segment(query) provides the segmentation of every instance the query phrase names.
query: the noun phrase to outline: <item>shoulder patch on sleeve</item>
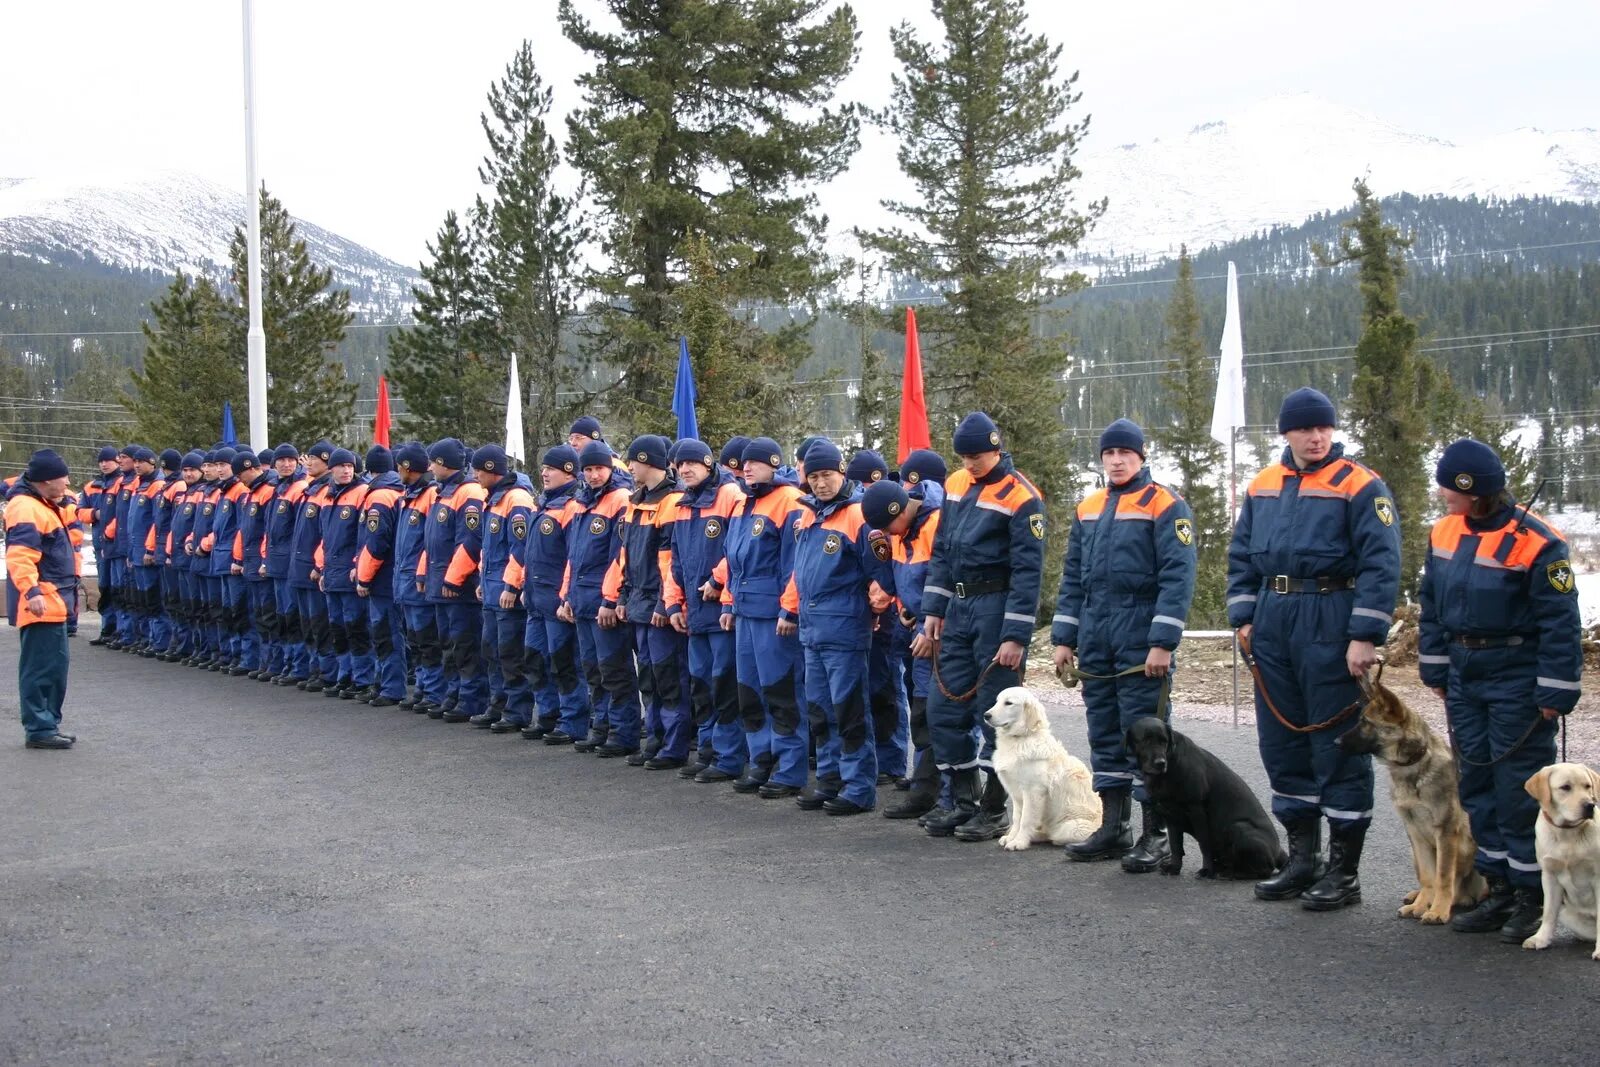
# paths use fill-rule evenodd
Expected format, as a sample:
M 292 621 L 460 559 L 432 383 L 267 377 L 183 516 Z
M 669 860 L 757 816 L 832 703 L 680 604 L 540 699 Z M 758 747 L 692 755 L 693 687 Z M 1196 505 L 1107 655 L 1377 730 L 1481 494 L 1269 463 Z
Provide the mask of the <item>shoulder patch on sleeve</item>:
M 1575 589 L 1575 577 L 1571 567 L 1570 561 L 1563 559 L 1550 563 L 1547 567 L 1547 577 L 1550 585 L 1558 592 L 1565 594 L 1571 594 Z
M 1036 539 L 1041 540 L 1045 539 L 1046 527 L 1046 521 L 1043 513 L 1036 513 L 1028 517 L 1028 522 L 1030 530 Z
M 875 558 L 880 562 L 889 562 L 891 555 L 891 547 L 887 538 L 882 531 L 873 531 L 869 536 L 869 541 Z
M 1192 546 L 1194 538 L 1192 521 L 1186 518 L 1179 518 L 1174 521 L 1174 528 L 1177 539 L 1184 546 Z
M 1387 527 L 1394 525 L 1396 517 L 1393 501 L 1388 496 L 1378 496 L 1374 502 L 1374 507 L 1377 517 L 1382 524 Z

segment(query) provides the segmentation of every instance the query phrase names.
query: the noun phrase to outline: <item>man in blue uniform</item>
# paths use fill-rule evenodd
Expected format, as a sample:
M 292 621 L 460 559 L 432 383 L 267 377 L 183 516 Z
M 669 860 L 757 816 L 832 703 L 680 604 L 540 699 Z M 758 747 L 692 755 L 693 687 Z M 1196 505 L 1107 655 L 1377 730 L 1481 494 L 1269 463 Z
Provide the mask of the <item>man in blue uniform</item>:
M 1545 903 L 1534 833 L 1540 808 L 1524 784 L 1543 767 L 1556 761 L 1556 719 L 1572 710 L 1580 694 L 1583 661 L 1579 604 L 1567 543 L 1553 527 L 1513 502 L 1500 458 L 1482 442 L 1464 438 L 1444 449 L 1435 474 L 1448 513 L 1433 526 L 1421 594 L 1419 665 L 1423 682 L 1445 701 L 1454 746 L 1459 754 L 1459 790 L 1477 846 L 1476 868 L 1487 877 L 1491 893 L 1473 909 L 1452 917 L 1452 928 L 1462 933 L 1498 931 L 1504 941 L 1520 944 L 1537 932 Z
M 576 626 L 580 659 L 587 677 L 591 703 L 590 733 L 574 745 L 578 752 L 594 752 L 602 758 L 627 757 L 637 749 L 641 718 L 640 697 L 634 662 L 632 632 L 627 626 L 602 627 L 598 619 L 603 599 L 603 583 L 621 548 L 621 517 L 627 508 L 632 476 L 616 467 L 613 452 L 603 441 L 591 440 L 579 454 L 583 484 L 572 497 L 578 512 L 568 526 L 568 560 L 557 615 Z
M 105 646 L 114 637 L 116 626 L 115 597 L 108 581 L 105 522 L 108 491 L 118 477 L 117 448 L 108 445 L 99 450 L 97 460 L 99 473 L 84 486 L 80 507 L 83 524 L 89 527 L 97 568 L 98 602 L 102 623 L 101 633 L 89 643 L 93 646 Z
M 428 452 L 438 488 L 431 517 L 425 525 L 424 551 L 418 575 L 429 602 L 434 606 L 444 658 L 444 702 L 427 714 L 450 723 L 468 722 L 486 706 L 487 688 L 482 666 L 481 613 L 477 598 L 485 490 L 467 474 L 468 452 L 459 440 L 448 438 L 435 442 Z
M 413 668 L 415 689 L 399 706 L 418 714 L 429 714 L 444 701 L 443 649 L 433 605 L 427 600 L 423 586 L 417 580 L 428 526 L 437 492 L 426 450 L 419 442 L 409 442 L 396 453 L 396 465 L 405 489 L 392 508 L 393 539 L 394 601 L 404 615 L 407 660 Z
M 1376 647 L 1386 640 L 1399 583 L 1400 535 L 1397 510 L 1388 489 L 1373 471 L 1343 455 L 1343 445 L 1332 442 L 1336 421 L 1333 403 L 1319 391 L 1304 387 L 1285 397 L 1277 423 L 1288 444 L 1280 459 L 1254 478 L 1242 503 L 1229 551 L 1228 616 L 1246 655 L 1252 657 L 1261 677 L 1256 694 L 1259 746 L 1272 791 L 1272 810 L 1289 834 L 1289 858 L 1281 870 L 1254 888 L 1263 900 L 1299 898 L 1308 910 L 1330 910 L 1360 901 L 1358 867 L 1374 807 L 1371 756 L 1343 752 L 1334 742 L 1346 725 L 1316 729 L 1362 701 L 1357 679 L 1376 663 Z M 1331 845 L 1326 871 L 1320 857 L 1322 817 L 1329 820 Z
M 60 504 L 67 492 L 69 471 L 65 462 L 53 450 L 34 452 L 25 471 L 7 490 L 5 514 L 7 588 L 6 593 L 7 622 L 19 629 L 18 674 L 16 692 L 28 749 L 67 750 L 75 743 L 76 736 L 59 731 L 67 686 L 69 657 L 66 628 L 77 585 L 77 558 L 68 527 L 70 518 Z
M 869 654 L 868 679 L 869 704 L 873 721 L 880 782 L 894 781 L 904 777 L 908 769 L 910 740 L 907 697 L 902 671 L 894 668 L 895 613 L 892 609 L 893 592 L 884 588 L 873 608 L 877 614 Z M 884 458 L 874 450 L 862 449 L 853 454 L 847 465 L 846 477 L 864 491 L 888 476 L 889 470 Z
M 503 733 L 530 725 L 532 721 L 533 694 L 525 672 L 527 613 L 521 599 L 523 581 L 520 562 L 514 572 L 508 573 L 508 564 L 525 550 L 535 500 L 528 481 L 513 469 L 510 459 L 501 447 L 491 444 L 476 449 L 472 460 L 476 479 L 486 492 L 485 517 L 480 563 L 483 615 L 482 642 L 492 688 L 496 677 L 500 688 L 499 700 L 471 720 L 473 725 Z
M 952 807 L 927 814 L 924 825 L 930 836 L 956 836 L 973 841 L 997 838 L 1009 828 L 1004 788 L 992 770 L 993 731 L 980 720 L 1001 689 L 1019 684 L 1038 605 L 1047 522 L 1040 493 L 1014 467 L 997 427 L 987 414 L 975 411 L 964 418 L 955 431 L 954 445 L 963 465 L 946 482 L 946 498 L 922 599 L 925 635 L 940 646 L 937 654 L 934 692 L 929 696 L 928 717 L 935 757 L 949 780 Z M 982 730 L 982 747 L 973 740 L 974 726 Z M 980 768 L 989 768 L 988 781 L 982 784 Z
M 1135 758 L 1124 748 L 1124 735 L 1138 717 L 1166 714 L 1165 691 L 1193 594 L 1196 565 L 1192 511 L 1177 494 L 1154 482 L 1145 461 L 1144 431 L 1129 419 L 1117 419 L 1104 430 L 1098 443 L 1107 486 L 1090 493 L 1078 506 L 1071 529 L 1052 629 L 1057 672 L 1077 666 L 1081 669 L 1095 787 L 1102 799 L 1103 825 L 1086 840 L 1066 846 L 1070 858 L 1081 861 L 1120 858 L 1129 873 L 1149 873 L 1169 853 L 1164 823 L 1150 808 Z M 1141 802 L 1143 829 L 1136 847 L 1131 834 L 1131 798 Z M 1122 672 L 1141 667 L 1144 672 L 1126 676 Z
M 273 467 L 278 479 L 268 506 L 265 565 L 273 590 L 276 625 L 273 641 L 277 648 L 274 660 L 277 670 L 271 681 L 280 686 L 293 685 L 307 678 L 310 670 L 309 653 L 303 638 L 298 602 L 290 578 L 296 517 L 309 477 L 299 462 L 300 450 L 290 443 L 282 443 L 273 449 Z

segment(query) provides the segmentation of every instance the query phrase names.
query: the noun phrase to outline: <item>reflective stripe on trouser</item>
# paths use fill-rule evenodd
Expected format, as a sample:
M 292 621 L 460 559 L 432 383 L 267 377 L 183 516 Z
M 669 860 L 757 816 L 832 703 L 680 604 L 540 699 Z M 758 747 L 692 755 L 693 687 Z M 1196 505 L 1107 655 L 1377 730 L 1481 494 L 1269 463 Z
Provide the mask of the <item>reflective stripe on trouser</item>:
M 899 627 L 892 611 L 881 615 L 879 629 L 873 633 L 868 660 L 868 688 L 878 769 L 899 776 L 906 774 L 909 768 L 909 707 L 902 674 L 895 659 L 894 635 L 890 627 Z
M 367 603 L 353 591 L 341 591 L 327 594 L 330 612 L 330 622 L 337 639 L 342 639 L 343 649 L 339 656 L 341 677 L 362 688 L 372 685 L 375 673 L 372 652 Z
M 434 605 L 408 603 L 401 606 L 405 621 L 408 660 L 413 664 L 417 688 L 424 698 L 435 703 L 441 702 L 445 696 L 444 678 L 442 662 L 442 646 L 439 635 L 438 620 Z
M 719 630 L 689 635 L 688 643 L 688 668 L 694 722 L 700 725 L 701 748 L 709 742 L 718 769 L 737 775 L 743 771 L 748 753 L 740 715 L 736 676 L 736 634 Z
M 776 619 L 736 617 L 736 673 L 741 714 L 751 764 L 770 770 L 769 782 L 803 788 L 809 777 L 809 721 L 801 711 L 803 655 L 797 635 L 781 636 L 776 633 Z
M 297 679 L 303 679 L 308 676 L 310 667 L 310 654 L 304 639 L 298 601 L 294 589 L 286 578 L 273 578 L 272 583 L 278 615 L 278 640 L 281 646 L 280 659 L 282 671 Z
M 492 678 L 499 676 L 500 693 L 505 697 L 504 721 L 520 726 L 528 725 L 532 720 L 533 696 L 525 670 L 528 654 L 525 645 L 528 614 L 522 608 L 504 609 L 494 606 L 483 610 L 481 638 L 485 658 L 489 665 L 491 681 L 491 699 L 494 693 Z
M 487 688 L 482 666 L 481 623 L 480 605 L 473 599 L 457 603 L 435 604 L 434 609 L 442 648 L 446 693 L 457 697 L 456 713 L 471 716 L 481 713 L 487 704 Z
M 931 743 L 940 769 L 962 769 L 991 762 L 995 735 L 981 719 L 1002 689 L 1021 684 L 1019 671 L 997 666 L 987 673 L 976 695 L 963 703 L 949 699 L 935 685 L 929 695 L 928 716 Z M 942 637 L 938 666 L 945 688 L 958 695 L 971 690 L 998 650 L 1004 621 L 1005 591 L 949 601 Z
M 67 686 L 69 654 L 66 622 L 35 622 L 19 627 L 19 643 L 17 692 L 22 726 L 28 739 L 37 739 L 57 733 Z
M 331 682 L 337 677 L 338 661 L 333 649 L 326 598 L 321 591 L 313 588 L 294 587 L 294 592 L 300 616 L 302 634 L 308 653 L 308 670 L 314 670 L 324 681 Z
M 1342 611 L 1333 600 L 1341 594 L 1271 595 L 1258 604 L 1251 649 L 1274 704 L 1288 722 L 1301 726 L 1327 721 L 1361 697 L 1358 684 L 1346 666 L 1348 639 L 1343 636 L 1348 620 L 1350 597 L 1344 594 Z M 1273 793 L 1272 812 L 1284 824 L 1324 816 L 1333 824 L 1364 825 L 1370 822 L 1374 805 L 1372 757 L 1345 753 L 1334 742 L 1354 724 L 1352 719 L 1332 728 L 1307 734 L 1295 733 L 1278 724 L 1258 691 L 1256 695 L 1258 745 Z
M 608 732 L 610 707 L 612 698 L 602 670 L 597 635 L 599 628 L 596 620 L 579 618 L 575 624 L 579 665 L 584 676 L 590 703 L 590 729 L 597 732 Z M 628 664 L 632 666 L 630 646 Z
M 1557 722 L 1543 720 L 1535 703 L 1536 652 L 1517 648 L 1471 650 L 1452 647 L 1446 706 L 1455 742 L 1463 759 L 1481 763 L 1501 759 L 1490 767 L 1459 763 L 1459 793 L 1469 819 L 1477 849 L 1475 867 L 1484 874 L 1506 877 L 1514 886 L 1539 886 L 1541 877 L 1535 849 L 1535 824 L 1541 808 L 1527 791 L 1524 783 L 1542 768 L 1556 761 Z M 1539 724 L 1515 752 L 1501 760 L 1537 720 Z
M 405 630 L 403 615 L 391 597 L 370 592 L 365 601 L 368 615 L 368 626 L 371 634 L 375 684 L 379 695 L 398 700 L 407 696 L 407 672 Z
M 1124 742 L 1126 732 L 1138 718 L 1161 714 L 1162 679 L 1137 674 L 1110 678 L 1084 678 L 1081 683 L 1091 752 L 1091 764 L 1094 774 L 1093 786 L 1096 791 L 1133 787 L 1135 798 L 1142 803 L 1148 799 L 1136 760 L 1126 749 Z M 1078 667 L 1086 673 L 1110 675 L 1145 662 L 1149 648 L 1122 649 L 1114 656 L 1102 643 L 1096 650 L 1100 655 L 1079 659 Z
M 867 702 L 867 650 L 805 647 L 805 684 L 808 718 L 817 753 L 817 787 L 820 792 L 833 793 L 866 809 L 875 805 L 877 774 L 876 749 L 872 741 L 872 724 Z

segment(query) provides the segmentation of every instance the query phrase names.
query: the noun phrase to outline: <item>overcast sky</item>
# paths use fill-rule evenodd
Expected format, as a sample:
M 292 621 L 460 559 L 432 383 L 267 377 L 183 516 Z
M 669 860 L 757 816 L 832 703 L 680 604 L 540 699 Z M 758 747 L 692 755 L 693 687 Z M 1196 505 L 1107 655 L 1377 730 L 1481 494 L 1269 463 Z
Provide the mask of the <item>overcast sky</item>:
M 1375 114 L 1409 130 L 1458 141 L 1524 125 L 1556 130 L 1598 124 L 1600 3 L 1595 0 L 1345 0 L 1335 5 L 1232 0 L 1074 4 L 1065 0 L 1030 0 L 1034 28 L 1065 46 L 1064 64 L 1081 71 L 1082 108 L 1094 116 L 1089 149 L 1176 135 L 1275 93 L 1305 91 Z M 487 90 L 525 36 L 555 92 L 558 116 L 580 102 L 572 82 L 586 61 L 559 33 L 554 0 L 256 0 L 258 140 L 262 177 L 293 213 L 414 265 L 448 209 L 471 204 L 483 142 L 477 119 Z M 63 0 L 50 4 L 8 0 L 0 5 L 0 177 L 74 176 L 168 167 L 193 171 L 243 188 L 241 16 L 237 0 Z M 877 106 L 886 101 L 892 64 L 887 27 L 905 18 L 924 26 L 932 20 L 926 2 L 873 0 L 855 5 L 861 33 L 861 59 L 842 94 Z M 870 182 L 893 164 L 892 148 L 869 136 L 845 182 Z M 598 11 L 600 0 L 579 0 L 585 11 Z

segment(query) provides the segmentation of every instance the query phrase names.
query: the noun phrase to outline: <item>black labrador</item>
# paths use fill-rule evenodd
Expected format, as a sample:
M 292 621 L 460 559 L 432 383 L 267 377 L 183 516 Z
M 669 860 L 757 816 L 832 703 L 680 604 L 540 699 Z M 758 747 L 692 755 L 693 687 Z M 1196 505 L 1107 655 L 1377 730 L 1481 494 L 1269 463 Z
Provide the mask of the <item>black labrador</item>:
M 1183 867 L 1185 833 L 1195 838 L 1201 853 L 1200 878 L 1260 879 L 1271 876 L 1288 858 L 1268 815 L 1246 783 L 1220 759 L 1154 716 L 1138 718 L 1126 733 L 1125 745 L 1137 761 L 1154 809 L 1167 821 L 1171 852 L 1159 867 L 1164 874 L 1178 875 Z

